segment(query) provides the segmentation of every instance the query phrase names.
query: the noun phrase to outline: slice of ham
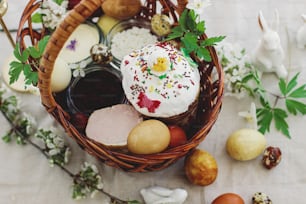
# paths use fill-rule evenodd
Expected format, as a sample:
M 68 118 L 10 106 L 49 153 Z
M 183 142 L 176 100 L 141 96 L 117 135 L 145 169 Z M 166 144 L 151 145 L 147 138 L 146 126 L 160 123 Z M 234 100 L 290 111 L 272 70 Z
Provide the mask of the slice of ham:
M 124 104 L 120 104 L 110 107 L 104 108 L 94 111 L 89 117 L 85 132 L 88 137 L 104 145 L 112 147 L 125 147 L 127 144 L 127 138 L 129 134 L 133 127 L 134 127 L 143 120 L 139 113 L 130 105 Z

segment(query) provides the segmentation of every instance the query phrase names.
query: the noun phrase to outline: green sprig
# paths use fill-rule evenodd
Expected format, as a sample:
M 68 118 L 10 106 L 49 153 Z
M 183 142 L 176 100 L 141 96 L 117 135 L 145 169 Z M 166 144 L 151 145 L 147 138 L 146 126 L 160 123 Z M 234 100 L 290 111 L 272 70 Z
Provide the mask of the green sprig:
M 32 84 L 33 85 L 37 85 L 38 79 L 38 74 L 36 70 L 39 68 L 39 61 L 42 56 L 46 46 L 49 40 L 50 36 L 46 36 L 40 40 L 37 45 L 38 46 L 31 46 L 22 51 L 21 51 L 19 42 L 17 43 L 13 53 L 16 59 L 10 63 L 10 68 L 9 73 L 10 79 L 9 83 L 12 84 L 16 82 L 19 78 L 21 73 L 23 73 L 25 77 L 25 84 L 28 85 Z
M 176 39 L 180 39 L 181 42 L 187 53 L 194 54 L 201 59 L 203 59 L 209 63 L 211 61 L 211 57 L 207 47 L 216 45 L 219 42 L 223 40 L 226 36 L 221 36 L 208 38 L 204 39 L 202 37 L 205 33 L 206 29 L 205 25 L 205 21 L 199 21 L 199 16 L 192 10 L 185 9 L 181 15 L 177 26 L 173 28 L 171 32 L 166 39 L 167 41 Z
M 288 138 L 291 138 L 289 127 L 287 120 L 290 114 L 295 115 L 299 114 L 304 115 L 306 114 L 306 104 L 301 99 L 306 99 L 306 83 L 298 87 L 298 80 L 299 72 L 295 75 L 287 82 L 281 78 L 278 83 L 278 87 L 280 91 L 279 95 L 268 92 L 262 84 L 261 80 L 260 80 L 258 75 L 255 71 L 248 74 L 245 78 L 244 83 L 246 84 L 250 81 L 254 81 L 257 87 L 252 89 L 249 85 L 247 91 L 253 96 L 258 96 L 260 103 L 261 107 L 257 109 L 256 113 L 257 113 L 259 131 L 263 133 L 269 132 L 272 123 L 274 120 L 275 128 Z M 279 107 L 279 101 L 283 99 L 285 103 L 285 107 Z M 272 103 L 267 96 L 268 93 L 274 97 L 274 103 Z

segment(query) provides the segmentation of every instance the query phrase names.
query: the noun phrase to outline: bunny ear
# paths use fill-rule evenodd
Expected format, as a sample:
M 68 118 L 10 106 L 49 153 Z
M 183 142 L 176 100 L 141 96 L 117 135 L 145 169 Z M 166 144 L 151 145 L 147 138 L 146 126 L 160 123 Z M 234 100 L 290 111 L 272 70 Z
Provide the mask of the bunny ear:
M 276 31 L 278 30 L 279 26 L 279 13 L 277 9 L 275 9 L 274 14 L 274 20 L 272 24 L 272 29 Z
M 258 19 L 259 25 L 262 31 L 264 31 L 264 32 L 268 30 L 269 28 L 269 27 L 262 13 L 262 11 L 259 11 Z

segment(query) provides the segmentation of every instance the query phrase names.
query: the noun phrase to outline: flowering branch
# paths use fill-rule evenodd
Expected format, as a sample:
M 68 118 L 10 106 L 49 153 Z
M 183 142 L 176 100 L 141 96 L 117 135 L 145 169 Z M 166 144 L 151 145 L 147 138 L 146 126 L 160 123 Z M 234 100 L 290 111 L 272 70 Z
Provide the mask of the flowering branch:
M 112 203 L 117 204 L 138 204 L 141 202 L 135 201 L 124 201 L 104 191 L 101 177 L 99 174 L 97 167 L 86 162 L 81 166 L 81 171 L 75 174 L 65 167 L 64 165 L 68 163 L 71 154 L 70 149 L 64 142 L 63 138 L 55 134 L 50 130 L 46 130 L 42 129 L 36 130 L 33 118 L 21 112 L 18 106 L 18 101 L 16 96 L 12 96 L 4 97 L 5 90 L 0 90 L 0 110 L 3 115 L 10 124 L 11 128 L 2 138 L 7 143 L 11 142 L 13 138 L 16 138 L 16 143 L 22 145 L 29 144 L 41 152 L 49 161 L 52 167 L 55 165 L 62 169 L 63 171 L 73 179 L 73 190 L 72 197 L 75 199 L 80 199 L 85 198 L 89 193 L 93 196 L 95 192 L 99 192 L 109 197 Z M 30 138 L 32 134 L 43 141 L 45 146 L 42 147 L 35 143 Z

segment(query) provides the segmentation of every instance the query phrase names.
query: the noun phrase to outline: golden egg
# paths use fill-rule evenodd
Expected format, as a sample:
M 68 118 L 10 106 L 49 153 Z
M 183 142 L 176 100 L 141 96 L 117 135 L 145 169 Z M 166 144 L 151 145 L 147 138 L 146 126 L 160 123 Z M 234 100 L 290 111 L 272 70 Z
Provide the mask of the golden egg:
M 266 146 L 266 139 L 263 134 L 262 134 L 256 130 L 252 129 L 241 129 L 232 133 L 228 138 L 226 144 L 226 148 L 229 155 L 233 158 L 240 161 L 245 161 L 254 159 L 260 155 L 264 150 Z
M 217 163 L 214 157 L 209 153 L 205 151 L 198 149 L 194 151 L 185 158 L 185 173 L 189 181 L 194 184 L 204 186 L 208 185 L 214 182 L 217 177 L 218 171 Z
M 161 152 L 167 148 L 170 142 L 170 132 L 168 128 L 165 124 L 160 121 L 151 119 L 152 120 L 147 120 L 140 123 L 133 128 L 129 134 L 127 143 L 129 151 L 136 154 L 152 154 Z

